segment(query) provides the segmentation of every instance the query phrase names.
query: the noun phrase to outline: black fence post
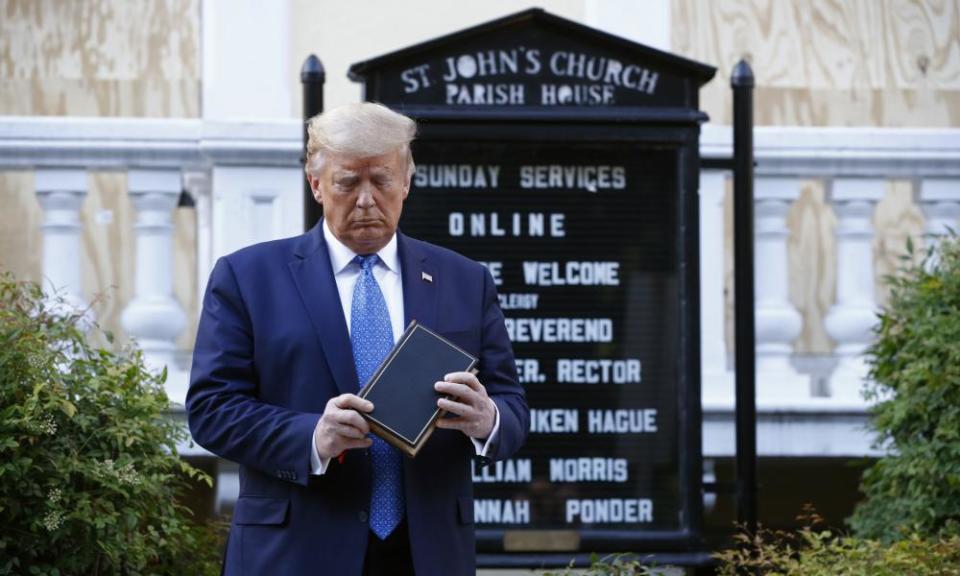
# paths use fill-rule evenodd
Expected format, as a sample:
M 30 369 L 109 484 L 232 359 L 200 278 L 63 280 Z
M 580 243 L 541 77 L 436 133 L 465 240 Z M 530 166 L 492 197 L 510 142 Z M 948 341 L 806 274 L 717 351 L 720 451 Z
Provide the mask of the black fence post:
M 756 408 L 756 362 L 754 280 L 754 216 L 753 212 L 754 192 L 753 103 L 754 76 L 751 67 L 745 60 L 741 60 L 734 68 L 731 78 L 733 94 L 734 204 L 735 362 L 736 404 L 736 451 L 738 522 L 754 534 L 757 527 L 757 483 Z
M 305 165 L 306 160 L 306 145 L 308 140 L 307 125 L 309 119 L 322 112 L 324 104 L 323 91 L 325 80 L 325 71 L 322 64 L 316 55 L 312 54 L 306 58 L 301 70 L 301 81 L 303 88 L 303 154 L 301 158 L 301 164 Z M 304 231 L 308 230 L 313 227 L 322 215 L 322 208 L 315 200 L 309 182 L 304 178 Z

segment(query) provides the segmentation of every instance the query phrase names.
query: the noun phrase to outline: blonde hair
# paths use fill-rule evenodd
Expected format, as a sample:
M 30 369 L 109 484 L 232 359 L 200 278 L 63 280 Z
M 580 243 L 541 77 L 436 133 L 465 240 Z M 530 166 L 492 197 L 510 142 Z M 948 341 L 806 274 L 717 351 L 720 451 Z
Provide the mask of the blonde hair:
M 307 159 L 304 170 L 315 177 L 322 169 L 325 154 L 334 154 L 360 158 L 383 155 L 399 149 L 407 158 L 407 178 L 411 177 L 415 168 L 410 147 L 416 133 L 416 124 L 413 120 L 378 103 L 362 102 L 337 107 L 311 118 L 308 123 Z

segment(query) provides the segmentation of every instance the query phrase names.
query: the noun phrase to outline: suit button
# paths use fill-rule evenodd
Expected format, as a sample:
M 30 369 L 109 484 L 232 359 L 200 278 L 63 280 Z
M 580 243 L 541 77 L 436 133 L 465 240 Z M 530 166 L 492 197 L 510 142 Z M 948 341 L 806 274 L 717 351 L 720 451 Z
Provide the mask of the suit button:
M 367 523 L 368 519 L 368 515 L 367 511 L 363 510 L 361 510 L 358 514 L 358 520 L 362 523 Z

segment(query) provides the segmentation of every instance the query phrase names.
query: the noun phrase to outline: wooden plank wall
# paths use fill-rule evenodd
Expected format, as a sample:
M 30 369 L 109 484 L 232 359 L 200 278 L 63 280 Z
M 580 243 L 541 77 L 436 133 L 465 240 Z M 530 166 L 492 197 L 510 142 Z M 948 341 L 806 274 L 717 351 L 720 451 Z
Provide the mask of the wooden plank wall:
M 703 91 L 701 105 L 716 123 L 730 124 L 729 72 L 741 57 L 750 61 L 757 78 L 755 117 L 758 125 L 929 127 L 960 126 L 960 2 L 951 0 L 672 0 L 672 51 L 719 67 L 717 78 Z
M 729 74 L 739 58 L 747 58 L 756 75 L 755 116 L 756 125 L 916 127 L 960 127 L 960 0 L 672 0 L 672 50 L 718 67 L 718 75 L 701 93 L 701 106 L 716 124 L 732 123 Z M 828 202 L 829 180 L 805 181 L 788 219 L 790 234 L 788 245 L 790 299 L 804 317 L 804 329 L 794 348 L 800 354 L 828 353 L 834 347 L 823 326 L 823 317 L 835 300 L 836 274 L 835 215 Z M 894 272 L 909 235 L 922 244 L 923 217 L 912 199 L 917 182 L 891 181 L 876 211 L 875 265 L 876 297 L 881 305 L 887 297 L 882 277 Z M 727 295 L 732 294 L 732 227 L 729 208 L 726 231 Z M 732 345 L 732 299 L 727 298 L 727 343 Z
M 200 115 L 200 0 L 0 0 L 0 115 L 170 117 L 196 117 Z M 100 297 L 95 310 L 101 325 L 123 338 L 119 317 L 133 294 L 134 254 L 133 210 L 126 193 L 126 176 L 117 172 L 97 172 L 88 177 L 89 190 L 81 215 L 84 226 L 82 272 L 84 294 L 88 301 Z M 34 194 L 32 172 L 10 171 L 0 173 L 0 270 L 9 270 L 21 278 L 40 281 L 42 266 L 42 212 Z M 198 297 L 196 293 L 196 237 L 193 211 L 178 210 L 175 219 L 175 292 L 187 311 L 191 326 L 179 344 L 191 348 Z

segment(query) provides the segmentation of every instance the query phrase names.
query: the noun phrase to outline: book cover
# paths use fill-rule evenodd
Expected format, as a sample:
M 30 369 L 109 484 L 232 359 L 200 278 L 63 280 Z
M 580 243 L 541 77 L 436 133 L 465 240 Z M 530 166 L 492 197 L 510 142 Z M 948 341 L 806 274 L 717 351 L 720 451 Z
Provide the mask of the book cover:
M 413 320 L 397 343 L 358 395 L 374 403 L 374 411 L 362 415 L 368 420 L 373 432 L 409 456 L 414 457 L 432 433 L 442 412 L 436 405 L 439 395 L 434 389 L 434 383 L 443 379 L 444 375 L 452 372 L 472 370 L 477 363 L 477 359 L 446 339 Z

